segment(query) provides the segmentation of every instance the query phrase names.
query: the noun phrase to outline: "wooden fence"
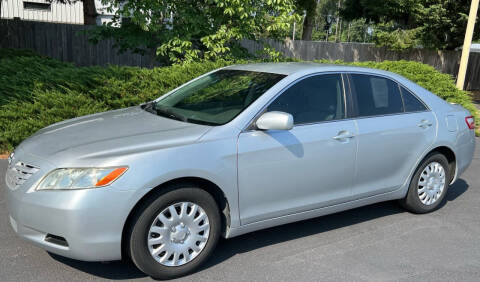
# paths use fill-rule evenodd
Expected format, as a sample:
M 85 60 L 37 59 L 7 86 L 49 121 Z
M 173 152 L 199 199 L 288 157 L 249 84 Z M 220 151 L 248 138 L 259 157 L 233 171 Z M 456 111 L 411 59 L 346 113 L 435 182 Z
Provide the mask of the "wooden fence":
M 119 53 L 114 47 L 114 40 L 109 39 L 100 41 L 98 44 L 92 44 L 88 39 L 88 34 L 84 33 L 90 27 L 82 25 L 40 22 L 2 19 L 0 22 L 0 48 L 7 48 L 31 49 L 40 54 L 64 61 L 72 62 L 79 66 L 106 65 L 110 64 L 145 67 L 151 67 L 153 61 L 150 56 L 137 54 L 129 52 Z
M 43 55 L 64 61 L 72 62 L 79 66 L 104 65 L 112 64 L 145 67 L 151 67 L 156 65 L 150 56 L 136 54 L 129 52 L 119 54 L 114 47 L 114 40 L 104 40 L 95 45 L 88 41 L 88 36 L 84 31 L 90 27 L 79 25 L 51 23 L 1 19 L 0 24 L 0 48 L 14 48 L 31 49 Z M 371 44 L 349 43 L 316 42 L 299 40 L 282 42 L 269 39 L 265 41 L 286 56 L 307 60 L 325 59 L 332 60 L 342 60 L 347 62 L 360 61 L 407 60 L 419 61 L 432 66 L 442 72 L 456 77 L 460 55 L 459 51 L 435 51 L 419 49 L 406 52 L 398 52 L 390 51 L 385 48 L 378 48 Z M 480 53 L 471 53 L 466 80 L 466 89 L 473 90 L 480 90 Z M 249 40 L 242 40 L 240 44 L 253 53 L 263 48 L 263 44 Z
M 266 39 L 266 43 L 288 57 L 292 57 L 308 61 L 325 59 L 330 60 L 342 60 L 346 62 L 371 61 L 396 60 L 408 60 L 421 62 L 433 66 L 438 70 L 456 77 L 458 71 L 461 51 L 436 51 L 432 50 L 418 49 L 402 52 L 391 51 L 384 48 L 375 47 L 373 44 L 353 43 L 338 43 L 328 42 L 306 41 L 299 40 L 282 42 L 270 39 Z M 468 90 L 480 90 L 480 53 L 471 53 L 467 73 L 465 85 Z M 264 44 L 251 40 L 242 40 L 241 45 L 246 48 L 249 52 L 254 54 L 263 49 Z

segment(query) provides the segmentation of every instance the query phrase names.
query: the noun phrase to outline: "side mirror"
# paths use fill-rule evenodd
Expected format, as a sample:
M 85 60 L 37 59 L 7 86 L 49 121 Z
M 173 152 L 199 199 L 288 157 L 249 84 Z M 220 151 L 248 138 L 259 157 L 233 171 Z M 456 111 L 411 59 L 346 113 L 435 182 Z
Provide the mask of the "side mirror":
M 263 130 L 289 130 L 293 128 L 293 116 L 288 113 L 277 111 L 273 111 L 271 112 L 267 112 L 261 115 L 256 122 L 256 128 Z

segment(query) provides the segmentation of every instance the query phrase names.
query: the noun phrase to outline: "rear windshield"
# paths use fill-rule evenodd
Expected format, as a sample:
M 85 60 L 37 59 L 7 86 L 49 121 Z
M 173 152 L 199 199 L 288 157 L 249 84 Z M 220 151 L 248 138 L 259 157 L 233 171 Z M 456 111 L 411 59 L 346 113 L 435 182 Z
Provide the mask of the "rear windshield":
M 173 93 L 153 104 L 152 107 L 157 114 L 176 119 L 188 122 L 211 125 L 221 125 L 229 122 L 269 89 L 281 80 L 285 75 L 269 73 L 238 70 L 219 70 L 196 80 L 178 89 Z

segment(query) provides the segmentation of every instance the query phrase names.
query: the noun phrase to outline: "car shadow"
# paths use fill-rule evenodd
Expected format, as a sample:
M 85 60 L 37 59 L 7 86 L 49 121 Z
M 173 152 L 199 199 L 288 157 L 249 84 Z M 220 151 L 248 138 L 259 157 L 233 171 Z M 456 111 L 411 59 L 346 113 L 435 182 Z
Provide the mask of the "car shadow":
M 70 267 L 74 268 L 78 270 L 100 278 L 114 280 L 122 280 L 140 278 L 148 276 L 142 272 L 130 261 L 126 260 L 106 262 L 90 262 L 80 261 L 60 256 L 52 253 L 48 253 L 53 259 Z
M 206 269 L 224 261 L 233 256 L 240 253 L 244 253 L 270 245 L 278 244 L 283 242 L 326 232 L 336 229 L 365 222 L 383 217 L 406 212 L 396 201 L 390 201 L 375 204 L 324 216 L 258 231 L 227 240 L 222 240 L 215 251 L 215 255 L 205 264 L 202 269 Z M 439 207 L 441 207 L 454 200 L 467 191 L 469 186 L 463 179 L 459 179 L 450 187 L 444 200 Z
M 215 251 L 215 255 L 210 258 L 198 271 L 205 270 L 223 262 L 237 254 L 244 253 L 267 246 L 301 238 L 368 221 L 383 217 L 406 212 L 406 211 L 399 206 L 396 201 L 390 201 L 371 205 L 350 210 L 334 214 L 271 228 L 247 234 L 227 240 L 222 240 Z M 117 261 L 104 263 L 96 262 L 86 262 L 74 260 L 49 253 L 52 258 L 71 267 L 98 277 L 107 279 L 120 280 L 147 277 L 129 261 Z M 453 201 L 468 190 L 469 185 L 462 179 L 458 179 L 449 189 L 441 207 L 447 205 L 449 201 Z
M 440 204 L 440 208 L 441 208 L 449 202 L 454 200 L 463 194 L 467 191 L 469 187 L 468 183 L 464 180 L 462 179 L 458 179 L 454 184 L 449 187 L 444 201 Z

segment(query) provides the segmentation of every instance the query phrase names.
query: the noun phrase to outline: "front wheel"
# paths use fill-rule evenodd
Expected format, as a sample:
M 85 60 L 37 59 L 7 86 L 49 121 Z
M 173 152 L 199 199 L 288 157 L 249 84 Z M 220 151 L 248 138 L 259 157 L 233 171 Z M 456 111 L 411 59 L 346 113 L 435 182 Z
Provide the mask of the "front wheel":
M 427 213 L 437 209 L 445 197 L 449 183 L 448 182 L 451 178 L 448 161 L 444 155 L 436 152 L 434 152 L 426 156 L 417 169 L 411 181 L 407 195 L 404 199 L 400 200 L 401 205 L 408 210 L 414 213 Z
M 174 278 L 185 275 L 193 271 L 205 261 L 214 249 L 219 239 L 221 230 L 221 221 L 218 207 L 214 199 L 208 192 L 196 187 L 182 185 L 182 186 L 170 187 L 156 195 L 148 202 L 144 203 L 137 214 L 130 232 L 129 245 L 129 251 L 133 261 L 138 268 L 153 278 L 162 279 Z

